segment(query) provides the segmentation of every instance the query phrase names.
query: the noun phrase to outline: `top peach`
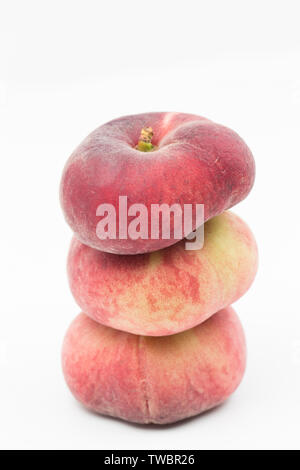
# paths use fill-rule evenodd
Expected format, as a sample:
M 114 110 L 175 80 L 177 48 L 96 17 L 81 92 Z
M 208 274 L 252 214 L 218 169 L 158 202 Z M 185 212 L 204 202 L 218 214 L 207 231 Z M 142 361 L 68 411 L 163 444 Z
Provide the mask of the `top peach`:
M 67 221 L 80 241 L 89 246 L 106 252 L 122 254 L 133 254 L 151 252 L 171 245 L 187 234 L 182 232 L 180 238 L 175 230 L 175 215 L 171 220 L 170 235 L 163 235 L 159 221 L 158 237 L 151 236 L 151 210 L 153 204 L 160 209 L 162 204 L 169 208 L 174 204 L 184 213 L 186 203 L 192 205 L 193 209 L 190 228 L 194 231 L 197 227 L 197 220 L 194 208 L 197 204 L 204 204 L 204 221 L 208 220 L 233 206 L 246 197 L 253 185 L 255 174 L 255 166 L 252 153 L 242 139 L 232 130 L 199 116 L 180 113 L 148 113 L 123 117 L 109 122 L 98 128 L 87 137 L 72 154 L 65 167 L 62 178 L 60 192 L 61 204 Z M 116 218 L 113 233 L 100 237 L 97 228 L 104 215 L 109 223 L 107 204 L 114 208 Z M 126 224 L 134 219 L 136 231 L 142 233 L 140 238 L 130 236 L 127 225 L 125 234 L 117 214 L 124 219 L 124 214 L 120 215 L 125 199 L 126 207 L 137 203 L 135 210 L 125 214 Z M 147 214 L 146 229 L 142 232 L 136 216 L 141 214 L 140 209 L 142 203 Z

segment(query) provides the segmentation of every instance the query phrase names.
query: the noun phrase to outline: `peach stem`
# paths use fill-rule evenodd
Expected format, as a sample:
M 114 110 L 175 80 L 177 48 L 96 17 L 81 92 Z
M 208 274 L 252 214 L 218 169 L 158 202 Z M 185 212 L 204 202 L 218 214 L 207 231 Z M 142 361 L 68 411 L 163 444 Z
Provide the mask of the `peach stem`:
M 144 127 L 141 131 L 141 132 L 138 143 L 136 147 L 136 149 L 137 149 L 144 152 L 148 152 L 153 150 L 154 148 L 153 144 L 151 143 L 153 135 L 153 131 L 151 127 Z

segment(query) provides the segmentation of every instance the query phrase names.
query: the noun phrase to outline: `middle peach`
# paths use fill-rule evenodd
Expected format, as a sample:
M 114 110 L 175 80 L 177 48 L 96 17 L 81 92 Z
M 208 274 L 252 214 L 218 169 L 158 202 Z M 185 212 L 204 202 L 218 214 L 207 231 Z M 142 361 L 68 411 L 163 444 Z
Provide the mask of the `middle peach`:
M 84 312 L 101 324 L 136 334 L 158 336 L 174 334 L 200 324 L 217 311 L 231 304 L 243 295 L 251 285 L 257 271 L 257 247 L 253 236 L 247 225 L 237 216 L 230 212 L 226 212 L 206 222 L 205 229 L 204 247 L 200 250 L 186 251 L 184 240 L 166 249 L 155 252 L 133 256 L 111 254 L 92 249 L 73 238 L 68 259 L 68 273 L 71 290 L 77 302 Z

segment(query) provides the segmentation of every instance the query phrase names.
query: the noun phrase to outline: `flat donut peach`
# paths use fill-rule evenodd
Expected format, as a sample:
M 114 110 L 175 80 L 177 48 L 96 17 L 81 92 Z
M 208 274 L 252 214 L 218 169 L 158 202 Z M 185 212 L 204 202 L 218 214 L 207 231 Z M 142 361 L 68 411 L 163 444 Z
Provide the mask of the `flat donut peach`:
M 69 387 L 76 399 L 88 408 L 100 414 L 112 416 L 138 423 L 154 423 L 163 424 L 175 422 L 199 414 L 224 402 L 235 390 L 243 377 L 246 361 L 246 348 L 243 330 L 239 320 L 233 309 L 229 307 L 213 315 L 209 320 L 194 328 L 175 335 L 164 337 L 145 337 L 119 331 L 98 324 L 84 314 L 80 314 L 72 323 L 65 337 L 62 353 L 62 361 L 64 376 Z
M 117 238 L 101 239 L 97 234 L 97 225 L 100 220 L 98 209 L 102 204 L 111 204 L 119 212 L 119 196 L 127 196 L 129 205 L 143 203 L 149 215 L 153 204 L 166 204 L 170 206 L 176 203 L 183 209 L 185 204 L 205 204 L 205 220 L 212 218 L 233 206 L 246 197 L 252 187 L 255 176 L 255 166 L 252 153 L 243 140 L 232 130 L 199 116 L 181 113 L 157 112 L 121 117 L 101 126 L 91 133 L 77 148 L 66 163 L 60 186 L 60 200 L 66 220 L 79 240 L 84 244 L 103 251 L 120 254 L 133 254 L 151 252 L 172 245 L 178 241 L 171 230 L 170 236 L 166 238 L 159 235 L 158 239 L 151 237 L 143 239 L 121 238 L 117 219 Z M 153 130 L 153 151 L 142 151 L 137 147 L 141 131 L 148 126 Z M 194 217 L 192 226 L 194 231 L 197 222 Z M 150 235 L 150 214 L 147 223 Z
M 137 334 L 159 336 L 177 333 L 193 327 L 204 321 L 217 311 L 231 304 L 242 296 L 250 286 L 255 276 L 257 268 L 257 247 L 253 236 L 247 225 L 237 216 L 230 212 L 226 212 L 206 222 L 203 248 L 195 251 L 185 250 L 184 240 L 161 251 L 134 256 L 116 255 L 93 249 L 81 243 L 74 236 L 68 258 L 68 274 L 70 286 L 75 299 L 83 311 L 95 320 L 107 326 Z

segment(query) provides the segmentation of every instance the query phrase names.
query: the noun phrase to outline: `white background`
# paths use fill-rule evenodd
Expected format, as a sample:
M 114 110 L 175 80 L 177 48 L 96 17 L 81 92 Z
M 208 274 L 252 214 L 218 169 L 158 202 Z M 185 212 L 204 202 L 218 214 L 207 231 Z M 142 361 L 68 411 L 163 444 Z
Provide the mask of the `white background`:
M 138 448 L 179 449 L 300 448 L 300 353 L 299 258 L 300 227 L 299 219 L 300 155 L 300 1 L 162 1 L 18 1 L 10 0 L 0 2 L 0 126 L 1 190 L 0 419 L 0 447 L 8 449 L 123 449 Z M 79 310 L 68 289 L 65 266 L 71 231 L 64 221 L 58 199 L 58 186 L 64 163 L 71 152 L 89 132 L 102 123 L 119 116 L 148 111 L 179 111 L 203 115 L 235 129 L 246 141 L 254 153 L 257 166 L 256 183 L 249 197 L 234 209 L 251 227 L 257 239 L 260 253 L 259 273 L 250 291 L 235 305 L 245 328 L 248 344 L 248 366 L 242 385 L 228 402 L 216 410 L 179 424 L 165 427 L 133 425 L 89 413 L 76 403 L 64 383 L 60 363 L 60 349 L 65 330 Z

